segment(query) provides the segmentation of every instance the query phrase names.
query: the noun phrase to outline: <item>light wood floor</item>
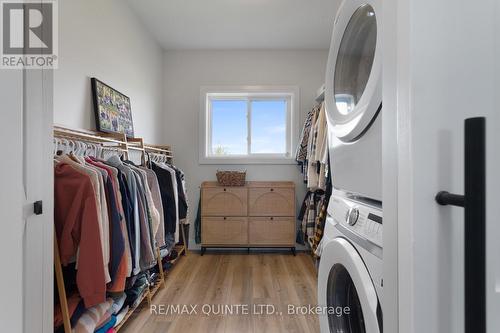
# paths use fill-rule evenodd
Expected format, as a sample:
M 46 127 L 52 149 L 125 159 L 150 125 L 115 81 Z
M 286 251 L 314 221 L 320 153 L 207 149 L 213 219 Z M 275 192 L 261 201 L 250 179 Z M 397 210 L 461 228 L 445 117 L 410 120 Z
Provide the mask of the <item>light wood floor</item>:
M 297 305 L 316 305 L 316 272 L 310 255 L 303 253 L 295 257 L 287 253 L 279 254 L 274 253 L 256 254 L 221 254 L 208 252 L 203 257 L 196 253 L 190 253 L 181 259 L 168 275 L 165 288 L 154 297 L 153 305 L 197 305 L 197 315 L 179 314 L 151 314 L 146 301 L 141 311 L 133 317 L 119 332 L 170 333 L 223 332 L 227 333 L 264 332 L 295 332 L 300 333 L 319 332 L 318 317 L 311 315 L 287 315 L 288 304 Z M 236 305 L 245 304 L 249 306 L 250 315 L 215 315 L 207 316 L 202 313 L 203 304 L 218 305 Z M 253 315 L 253 304 L 271 304 L 278 313 L 267 315 Z

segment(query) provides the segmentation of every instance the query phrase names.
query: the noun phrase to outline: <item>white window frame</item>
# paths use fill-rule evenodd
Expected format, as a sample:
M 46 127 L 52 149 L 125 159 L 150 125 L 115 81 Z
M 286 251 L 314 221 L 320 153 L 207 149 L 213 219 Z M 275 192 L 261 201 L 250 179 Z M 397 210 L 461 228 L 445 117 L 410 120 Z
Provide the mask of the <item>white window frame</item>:
M 299 110 L 299 88 L 296 86 L 206 86 L 200 88 L 200 110 L 199 133 L 199 164 L 296 164 L 293 156 L 298 138 Z M 212 135 L 211 126 L 211 100 L 223 99 L 226 100 L 232 98 L 240 100 L 244 99 L 251 100 L 270 100 L 278 98 L 287 98 L 286 147 L 286 154 L 256 154 L 234 155 L 218 156 L 210 155 L 211 149 L 211 139 Z M 251 118 L 247 121 L 248 127 L 248 151 L 250 151 L 251 145 Z M 251 117 L 251 113 L 250 110 L 246 113 Z

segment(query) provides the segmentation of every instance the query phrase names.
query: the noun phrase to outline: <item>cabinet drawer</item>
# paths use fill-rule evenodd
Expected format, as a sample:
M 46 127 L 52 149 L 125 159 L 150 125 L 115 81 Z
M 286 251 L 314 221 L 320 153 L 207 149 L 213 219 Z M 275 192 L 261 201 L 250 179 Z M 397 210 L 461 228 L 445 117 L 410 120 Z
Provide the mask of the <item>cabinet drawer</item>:
M 295 193 L 294 188 L 282 187 L 258 187 L 258 188 L 249 188 L 249 216 L 295 216 Z
M 202 217 L 202 245 L 248 245 L 248 225 L 247 218 L 239 217 Z
M 202 189 L 202 211 L 204 216 L 247 216 L 247 189 L 243 187 L 211 187 Z
M 295 218 L 291 217 L 253 217 L 249 219 L 249 244 L 254 245 L 262 245 L 275 246 L 280 245 L 284 246 L 288 245 L 293 247 L 295 243 Z

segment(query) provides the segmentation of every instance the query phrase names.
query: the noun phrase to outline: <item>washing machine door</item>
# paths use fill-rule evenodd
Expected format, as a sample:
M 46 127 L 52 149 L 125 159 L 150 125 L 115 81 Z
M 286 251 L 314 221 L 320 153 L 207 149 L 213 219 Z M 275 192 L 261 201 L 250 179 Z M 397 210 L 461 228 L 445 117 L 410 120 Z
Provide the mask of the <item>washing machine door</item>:
M 344 142 L 350 142 L 360 138 L 374 120 L 381 108 L 382 97 L 381 74 L 382 61 L 381 56 L 381 40 L 380 17 L 381 7 L 378 0 L 345 0 L 338 11 L 335 21 L 329 55 L 326 76 L 325 101 L 329 125 L 335 136 Z
M 382 333 L 382 319 L 376 291 L 367 269 L 356 249 L 345 239 L 338 237 L 329 242 L 323 250 L 318 277 L 319 281 L 318 292 L 318 304 L 323 307 L 327 305 L 328 313 L 320 314 L 320 325 L 322 333 L 332 332 L 355 333 Z

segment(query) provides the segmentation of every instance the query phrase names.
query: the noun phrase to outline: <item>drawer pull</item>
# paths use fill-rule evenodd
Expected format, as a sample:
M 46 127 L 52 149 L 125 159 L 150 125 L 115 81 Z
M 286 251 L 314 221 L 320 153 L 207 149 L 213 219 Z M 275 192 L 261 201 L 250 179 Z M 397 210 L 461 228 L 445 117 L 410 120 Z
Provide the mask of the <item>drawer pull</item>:
M 273 221 L 274 219 L 274 217 L 270 217 L 270 220 Z
M 275 190 L 272 188 L 269 190 L 272 192 Z
M 228 190 L 225 188 L 222 190 L 225 192 Z
M 227 217 L 223 217 L 224 220 L 227 220 Z

